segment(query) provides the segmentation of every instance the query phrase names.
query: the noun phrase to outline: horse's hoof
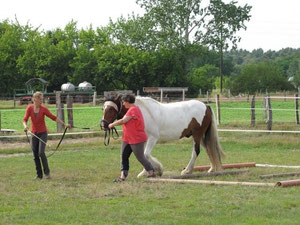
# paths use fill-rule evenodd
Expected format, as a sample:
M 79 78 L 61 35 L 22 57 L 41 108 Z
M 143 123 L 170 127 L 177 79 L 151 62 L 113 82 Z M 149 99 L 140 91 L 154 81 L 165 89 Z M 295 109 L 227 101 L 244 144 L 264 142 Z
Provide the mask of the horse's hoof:
M 212 167 L 207 171 L 209 173 L 217 171 L 216 170 L 216 169 Z
M 192 174 L 192 171 L 187 170 L 183 170 L 181 173 L 181 175 Z
M 137 176 L 137 178 L 140 178 L 147 175 L 146 171 L 144 171 L 140 172 Z

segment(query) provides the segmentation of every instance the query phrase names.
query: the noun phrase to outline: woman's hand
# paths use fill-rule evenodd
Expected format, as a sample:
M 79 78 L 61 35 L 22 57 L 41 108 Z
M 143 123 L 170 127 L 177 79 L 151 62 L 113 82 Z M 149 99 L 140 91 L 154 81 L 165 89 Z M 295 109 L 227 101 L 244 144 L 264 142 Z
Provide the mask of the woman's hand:
M 109 130 L 110 129 L 114 127 L 112 123 L 108 125 Z
M 27 132 L 28 131 L 28 127 L 26 126 L 24 126 L 24 132 Z
M 71 128 L 71 125 L 69 124 L 65 124 L 64 122 L 64 127 Z

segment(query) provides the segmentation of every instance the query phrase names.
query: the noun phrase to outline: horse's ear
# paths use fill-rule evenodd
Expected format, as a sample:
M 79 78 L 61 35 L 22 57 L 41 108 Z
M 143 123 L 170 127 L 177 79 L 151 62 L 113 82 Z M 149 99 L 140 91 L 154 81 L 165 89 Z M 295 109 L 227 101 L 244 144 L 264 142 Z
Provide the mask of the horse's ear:
M 122 95 L 120 94 L 115 97 L 115 101 L 119 101 L 122 97 Z

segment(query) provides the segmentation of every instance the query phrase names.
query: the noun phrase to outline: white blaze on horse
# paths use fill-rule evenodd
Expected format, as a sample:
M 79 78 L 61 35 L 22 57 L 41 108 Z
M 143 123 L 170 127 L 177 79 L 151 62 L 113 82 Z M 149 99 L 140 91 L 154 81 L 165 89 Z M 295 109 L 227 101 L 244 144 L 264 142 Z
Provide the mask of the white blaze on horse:
M 219 141 L 214 113 L 210 106 L 205 105 L 204 103 L 197 100 L 193 100 L 164 104 L 148 97 L 141 97 L 137 96 L 135 103 L 141 109 L 145 123 L 145 130 L 148 136 L 147 142 L 145 146 L 144 154 L 149 159 L 153 166 L 156 174 L 161 176 L 163 172 L 163 168 L 161 163 L 158 160 L 151 156 L 151 152 L 157 141 L 161 140 L 165 141 L 178 139 L 192 136 L 193 140 L 193 149 L 191 158 L 187 166 L 181 173 L 182 175 L 192 173 L 196 159 L 200 152 L 200 144 L 205 148 L 211 163 L 211 167 L 209 172 L 221 170 L 222 166 L 221 160 L 224 154 Z M 108 124 L 117 119 L 121 119 L 128 110 L 122 106 L 121 96 L 105 101 L 103 109 L 103 117 L 101 123 L 101 128 L 108 129 Z M 138 176 L 139 177 L 147 174 L 144 169 Z

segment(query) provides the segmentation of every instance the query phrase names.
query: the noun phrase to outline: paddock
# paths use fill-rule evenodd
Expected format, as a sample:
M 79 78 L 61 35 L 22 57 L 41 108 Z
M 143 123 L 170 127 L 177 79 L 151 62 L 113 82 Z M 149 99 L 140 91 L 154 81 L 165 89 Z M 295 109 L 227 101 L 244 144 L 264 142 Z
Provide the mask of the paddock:
M 273 183 L 300 178 L 295 176 L 261 179 L 259 175 L 275 174 L 297 172 L 298 168 L 268 167 L 249 167 L 224 169 L 224 172 L 234 170 L 247 172 L 183 179 L 181 180 L 193 180 L 192 183 L 172 182 L 151 182 L 147 179 L 139 179 L 135 176 L 140 172 L 141 166 L 132 156 L 130 160 L 130 173 L 127 181 L 122 183 L 112 183 L 119 174 L 120 140 L 113 140 L 107 148 L 103 144 L 103 132 L 96 136 L 66 135 L 60 149 L 49 159 L 49 163 L 53 179 L 38 181 L 34 180 L 34 167 L 28 143 L 17 138 L 5 143 L 1 139 L 0 155 L 8 154 L 12 157 L 0 157 L 0 168 L 1 224 L 41 224 L 45 223 L 52 224 L 66 223 L 71 224 L 130 224 L 134 218 L 136 224 L 222 224 L 225 220 L 229 224 L 249 224 L 249 220 L 254 224 L 296 224 L 300 219 L 298 212 L 300 208 L 299 202 L 300 190 L 299 186 L 293 186 L 286 188 L 267 186 L 250 186 L 246 183 Z M 297 135 L 285 134 L 265 134 L 227 133 L 220 133 L 226 157 L 222 164 L 253 162 L 257 164 L 295 166 L 300 164 L 300 141 Z M 186 165 L 186 159 L 190 154 L 190 139 L 182 139 L 177 141 L 158 143 L 152 154 L 159 157 L 165 166 L 165 176 L 179 176 L 181 169 Z M 209 160 L 203 150 L 196 162 L 197 166 L 209 165 Z M 55 147 L 60 136 L 51 136 L 50 144 Z M 228 182 L 234 182 L 238 185 L 215 184 L 223 181 Z M 207 184 L 193 183 L 197 180 L 207 180 Z M 194 171 L 193 175 L 207 172 Z
M 1 212 L 0 223 L 7 224 L 33 223 L 38 224 L 47 223 L 96 224 L 100 221 L 104 224 L 130 224 L 134 217 L 137 224 L 145 224 L 150 217 L 153 224 L 222 224 L 224 221 L 229 224 L 297 224 L 300 219 L 298 212 L 300 208 L 299 202 L 300 190 L 299 186 L 291 186 L 287 188 L 275 187 L 273 185 L 280 181 L 280 185 L 287 185 L 286 181 L 299 179 L 298 175 L 279 177 L 261 178 L 259 176 L 297 173 L 300 169 L 292 167 L 300 165 L 299 132 L 291 132 L 294 128 L 286 130 L 281 129 L 269 131 L 263 130 L 264 125 L 257 127 L 257 131 L 246 132 L 247 128 L 233 127 L 234 131 L 228 131 L 228 127 L 220 127 L 219 131 L 220 139 L 226 155 L 223 164 L 254 162 L 263 166 L 224 169 L 224 171 L 238 170 L 236 171 L 249 170 L 247 172 L 183 179 L 184 180 L 207 180 L 207 184 L 171 182 L 151 182 L 147 179 L 137 179 L 136 176 L 141 169 L 139 163 L 131 157 L 131 164 L 130 175 L 126 182 L 114 185 L 113 181 L 119 174 L 119 160 L 120 140 L 112 140 L 108 147 L 103 146 L 103 139 L 104 133 L 99 131 L 99 115 L 100 107 L 88 108 L 88 113 L 83 113 L 83 109 L 75 106 L 74 110 L 75 126 L 98 126 L 88 132 L 80 129 L 74 129 L 71 133 L 67 133 L 59 150 L 49 159 L 50 169 L 53 176 L 52 180 L 37 182 L 33 180 L 34 170 L 31 153 L 24 134 L 18 131 L 15 135 L 0 139 L 0 194 L 1 200 L 0 204 Z M 186 138 L 172 142 L 160 142 L 153 151 L 153 155 L 159 157 L 165 166 L 165 177 L 179 176 L 181 169 L 185 167 L 186 159 L 190 156 L 191 140 Z M 51 132 L 49 145 L 55 147 L 62 133 L 55 133 L 56 129 L 50 123 Z M 195 166 L 202 166 L 209 165 L 209 161 L 202 148 L 200 154 L 196 162 Z M 22 116 L 24 112 L 6 111 L 2 115 L 5 123 L 11 124 L 10 117 L 5 115 L 14 115 L 18 113 Z M 271 183 L 272 186 L 254 186 L 244 185 L 248 183 Z M 234 182 L 238 185 L 209 184 L 209 182 Z M 91 118 L 92 114 L 96 115 L 89 121 L 84 119 L 84 123 L 79 123 L 87 114 Z M 226 117 L 223 113 L 222 124 L 226 122 Z M 194 170 L 192 175 L 203 173 Z M 15 116 L 13 121 L 20 117 Z M 280 165 L 286 167 L 273 167 Z

